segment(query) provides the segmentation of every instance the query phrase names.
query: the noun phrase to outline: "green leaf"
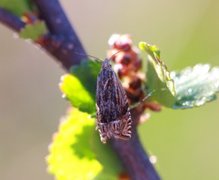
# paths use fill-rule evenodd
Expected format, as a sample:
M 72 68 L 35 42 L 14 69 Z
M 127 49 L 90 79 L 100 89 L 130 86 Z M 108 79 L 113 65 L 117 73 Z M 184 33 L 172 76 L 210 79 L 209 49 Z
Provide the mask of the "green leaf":
M 97 77 L 99 73 L 101 68 L 101 64 L 98 62 L 93 60 L 90 60 L 86 61 L 82 61 L 80 65 L 78 66 L 73 66 L 70 71 L 73 75 L 77 77 L 84 86 L 89 92 L 93 99 L 95 99 L 96 89 L 96 85 Z
M 118 175 L 122 172 L 124 172 L 122 165 L 118 159 L 117 156 L 114 151 L 113 152 L 109 144 L 103 144 L 100 140 L 99 134 L 98 133 L 94 133 L 92 144 L 92 148 L 94 151 L 96 155 L 97 160 L 100 162 L 103 168 L 101 172 L 99 173 L 95 179 L 101 180 L 110 179 L 114 180 L 113 179 L 117 180 L 118 179 Z
M 96 82 L 97 76 L 100 70 L 100 64 L 96 62 L 90 61 L 82 61 L 81 65 L 75 66 L 71 69 L 71 74 L 64 75 L 62 78 L 62 82 L 60 84 L 60 88 L 62 91 L 64 95 L 64 97 L 70 101 L 73 106 L 79 108 L 81 111 L 91 113 L 91 114 L 95 112 L 95 109 L 96 105 L 95 100 Z
M 47 28 L 44 22 L 42 21 L 36 21 L 36 22 L 32 24 L 28 24 L 19 32 L 19 36 L 22 38 L 26 39 L 30 39 L 34 41 L 39 39 L 39 38 L 47 33 Z
M 144 51 L 148 54 L 148 63 L 146 76 L 147 78 L 147 83 L 146 85 L 150 94 L 151 91 L 151 95 L 150 100 L 155 100 L 161 104 L 167 107 L 173 107 L 173 105 L 175 101 L 175 90 L 173 80 L 171 79 L 169 71 L 168 71 L 166 66 L 162 60 L 160 58 L 160 53 L 159 49 L 155 46 L 150 45 L 144 42 L 140 42 L 139 44 L 139 48 Z
M 78 179 L 117 179 L 118 173 L 122 171 L 121 165 L 109 147 L 100 143 L 99 137 L 97 131 L 95 131 L 95 120 L 91 118 L 89 114 L 82 112 L 75 108 L 72 108 L 69 112 L 66 118 L 61 123 L 58 131 L 53 138 L 53 142 L 50 146 L 49 151 L 50 152 L 47 158 L 48 167 L 48 171 L 55 176 L 57 180 Z
M 63 93 L 65 98 L 70 101 L 73 106 L 78 108 L 82 111 L 91 113 L 95 112 L 95 102 L 93 98 L 91 96 L 89 92 L 85 89 L 83 85 L 78 78 L 71 74 L 69 74 L 62 76 L 62 80 L 60 84 L 60 89 L 61 89 Z
M 156 100 L 161 104 L 168 107 L 176 109 L 181 109 L 190 108 L 203 105 L 205 103 L 216 99 L 216 94 L 219 90 L 219 67 L 212 68 L 207 64 L 199 64 L 194 67 L 193 68 L 189 67 L 179 73 L 175 72 L 170 73 L 167 69 L 166 65 L 160 59 L 160 51 L 156 46 L 152 46 L 144 42 L 139 43 L 140 48 L 148 53 L 147 80 L 146 86 L 150 94 L 151 91 L 151 100 Z
M 0 7 L 5 9 L 18 16 L 22 16 L 23 14 L 23 13 L 31 11 L 30 2 L 30 0 L 0 0 Z
M 200 106 L 206 103 L 207 102 L 214 100 L 216 98 L 216 94 L 219 90 L 219 68 L 217 67 L 211 68 L 209 64 L 199 64 L 193 67 L 189 67 L 185 69 L 180 72 L 171 72 L 171 76 L 173 79 L 175 84 L 176 94 L 176 101 L 174 105 L 174 108 L 191 108 L 195 106 Z

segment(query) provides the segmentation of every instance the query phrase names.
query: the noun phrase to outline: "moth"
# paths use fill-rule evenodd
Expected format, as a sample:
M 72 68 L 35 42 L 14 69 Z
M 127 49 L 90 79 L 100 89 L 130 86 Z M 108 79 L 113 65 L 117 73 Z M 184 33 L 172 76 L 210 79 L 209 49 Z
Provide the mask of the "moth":
M 97 118 L 96 127 L 99 132 L 101 141 L 104 143 L 106 143 L 108 139 L 114 138 L 118 139 L 127 140 L 131 137 L 131 127 L 132 121 L 130 112 L 128 102 L 127 96 L 125 91 L 121 84 L 121 83 L 116 74 L 112 69 L 109 59 L 105 59 L 102 64 L 101 70 L 97 78 L 96 97 L 96 107 L 97 111 L 96 116 Z

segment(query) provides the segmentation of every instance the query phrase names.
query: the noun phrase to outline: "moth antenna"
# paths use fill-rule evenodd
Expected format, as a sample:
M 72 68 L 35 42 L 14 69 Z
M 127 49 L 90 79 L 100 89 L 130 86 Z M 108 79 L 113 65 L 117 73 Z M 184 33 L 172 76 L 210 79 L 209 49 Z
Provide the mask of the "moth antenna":
M 102 63 L 104 60 L 92 55 L 88 55 L 79 53 L 77 52 L 75 52 L 73 53 L 81 56 L 94 58 L 91 60 L 94 60 L 98 62 Z M 107 59 L 110 60 L 111 60 L 113 56 L 117 54 L 123 50 L 120 50 L 110 56 L 111 57 Z
M 147 94 L 144 98 L 137 103 L 133 104 L 135 105 L 130 106 L 130 109 L 134 109 L 135 108 L 141 104 L 151 96 L 156 90 L 153 90 Z M 162 88 L 161 91 L 166 91 L 169 89 L 166 88 Z
M 79 52 L 75 52 L 73 53 L 81 56 L 94 58 L 92 59 L 98 61 L 96 62 L 101 62 L 102 64 L 103 60 L 95 56 L 85 54 L 77 53 Z
M 152 97 L 152 94 L 157 90 L 153 90 L 147 94 L 144 98 L 137 103 L 133 104 L 135 105 L 130 106 L 130 110 L 131 110 L 137 107 L 141 104 L 144 103 L 145 99 L 146 101 L 151 95 Z
M 112 57 L 121 52 L 122 52 L 122 50 L 118 50 L 117 52 L 111 55 L 108 59 L 112 59 Z

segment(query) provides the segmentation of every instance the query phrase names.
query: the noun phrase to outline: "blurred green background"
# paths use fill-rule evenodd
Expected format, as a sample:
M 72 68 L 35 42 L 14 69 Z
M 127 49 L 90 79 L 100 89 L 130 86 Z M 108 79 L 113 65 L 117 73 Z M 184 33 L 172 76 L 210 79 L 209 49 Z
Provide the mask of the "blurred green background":
M 0 178 L 6 180 L 16 179 L 47 180 L 54 178 L 46 173 L 46 164 L 44 159 L 47 154 L 47 149 L 53 134 L 56 130 L 61 116 L 65 114 L 68 103 L 62 99 L 58 87 L 60 77 L 64 72 L 59 64 L 36 46 L 15 37 L 11 31 L 0 25 L 0 114 Z M 197 63 L 209 63 L 213 65 L 219 65 L 219 0 L 172 0 L 166 1 L 160 0 L 150 1 L 146 0 L 132 1 L 113 0 L 109 1 L 96 0 L 90 1 L 77 1 L 61 0 L 69 18 L 74 25 L 89 54 L 99 57 L 104 58 L 108 47 L 107 41 L 112 33 L 128 33 L 132 35 L 134 42 L 144 41 L 157 45 L 161 50 L 161 55 L 170 70 L 178 70 Z M 218 109 L 219 101 L 217 100 L 202 107 L 189 110 L 175 110 L 165 109 L 160 113 L 152 113 L 151 119 L 139 128 L 141 139 L 148 152 L 157 157 L 157 168 L 164 180 L 219 180 L 219 140 L 219 124 Z

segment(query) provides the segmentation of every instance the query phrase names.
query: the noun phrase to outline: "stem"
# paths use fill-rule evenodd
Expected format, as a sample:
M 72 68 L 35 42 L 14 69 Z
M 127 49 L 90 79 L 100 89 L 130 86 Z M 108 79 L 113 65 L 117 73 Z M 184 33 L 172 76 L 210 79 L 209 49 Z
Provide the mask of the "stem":
M 83 59 L 87 59 L 85 50 L 84 49 L 75 31 L 71 25 L 64 12 L 58 0 L 33 0 L 33 2 L 37 5 L 39 12 L 41 18 L 45 21 L 50 32 L 49 39 L 50 39 L 44 46 L 44 48 L 60 61 L 65 68 L 65 69 L 69 70 L 73 65 L 80 64 L 81 60 Z M 54 39 L 57 40 L 54 44 Z M 79 54 L 83 54 L 84 56 L 79 55 Z
M 69 39 L 75 39 L 75 35 L 74 37 L 75 32 L 73 32 L 73 29 L 64 12 L 58 0 L 51 0 L 47 1 L 43 0 L 33 0 L 37 6 L 39 11 L 40 11 L 40 18 L 44 20 L 47 24 L 48 29 L 49 29 L 51 34 L 58 35 L 62 34 L 64 36 Z
M 144 150 L 142 146 L 135 128 L 135 130 L 132 133 L 132 138 L 128 141 L 116 140 L 112 141 L 112 145 L 114 149 L 117 153 L 124 166 L 128 173 L 131 178 L 131 179 L 136 180 L 160 180 L 160 179 L 153 166 L 150 162 L 147 154 Z
M 2 23 L 11 29 L 17 32 L 18 32 L 25 26 L 24 22 L 21 21 L 20 18 L 19 18 L 8 11 L 0 7 L 0 22 Z
M 139 139 L 139 137 L 137 131 L 137 124 L 139 120 L 141 114 L 144 110 L 141 108 L 136 108 L 131 111 L 131 112 L 133 123 L 132 137 L 129 141 L 115 140 L 117 139 L 112 140 L 112 146 L 113 148 L 116 152 L 119 158 L 123 164 L 129 175 L 133 180 L 160 180 L 160 177 L 151 163 L 148 155 L 145 151 Z

